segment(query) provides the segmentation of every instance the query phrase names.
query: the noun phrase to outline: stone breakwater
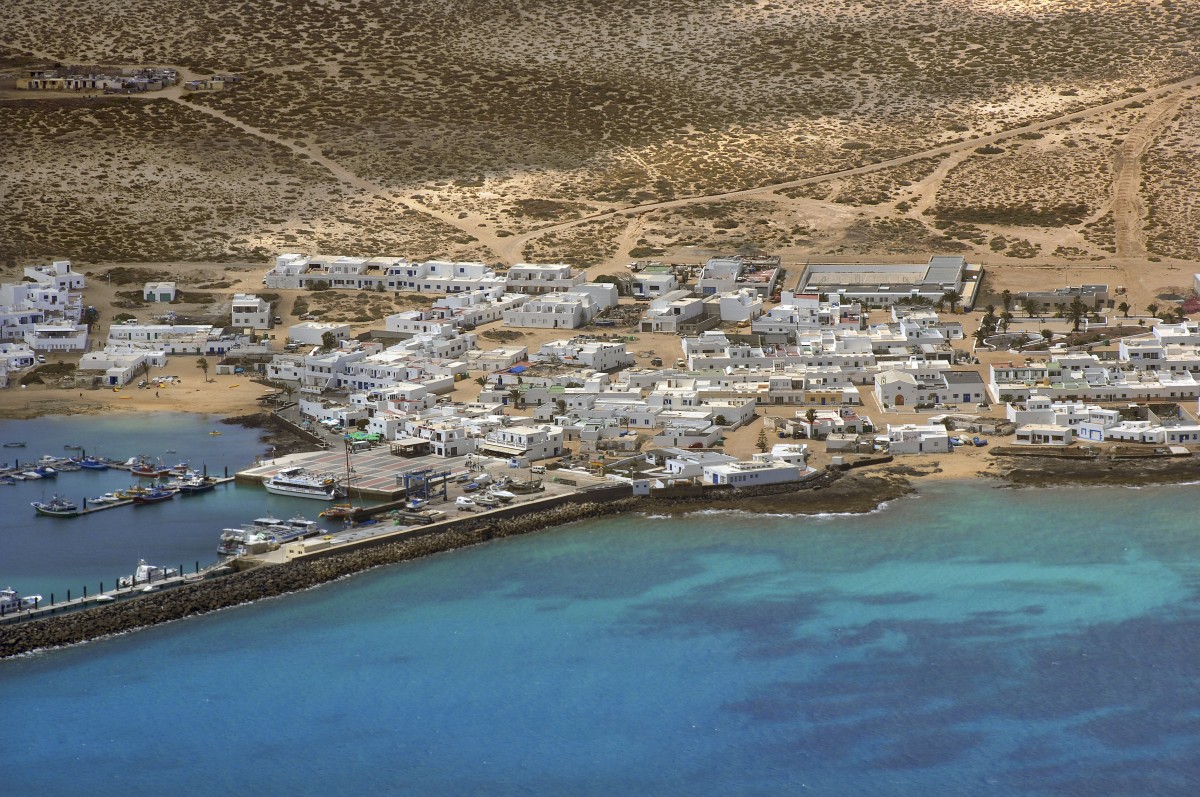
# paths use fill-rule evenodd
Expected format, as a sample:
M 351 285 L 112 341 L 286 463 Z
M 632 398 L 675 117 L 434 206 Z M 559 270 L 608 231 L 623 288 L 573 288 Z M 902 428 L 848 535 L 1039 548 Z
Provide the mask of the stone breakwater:
M 0 659 L 46 649 L 80 643 L 157 624 L 174 621 L 309 588 L 376 567 L 408 561 L 501 538 L 534 532 L 580 520 L 614 514 L 637 512 L 653 513 L 688 511 L 714 506 L 739 509 L 780 511 L 780 500 L 809 512 L 867 510 L 883 500 L 909 491 L 902 479 L 860 479 L 853 492 L 892 485 L 868 505 L 848 509 L 841 491 L 828 489 L 836 483 L 856 481 L 833 473 L 800 486 L 786 485 L 706 492 L 701 498 L 646 498 L 624 497 L 602 500 L 585 499 L 502 519 L 477 516 L 456 521 L 448 529 L 276 565 L 263 566 L 154 593 L 121 602 L 0 627 Z M 762 498 L 771 497 L 769 505 Z

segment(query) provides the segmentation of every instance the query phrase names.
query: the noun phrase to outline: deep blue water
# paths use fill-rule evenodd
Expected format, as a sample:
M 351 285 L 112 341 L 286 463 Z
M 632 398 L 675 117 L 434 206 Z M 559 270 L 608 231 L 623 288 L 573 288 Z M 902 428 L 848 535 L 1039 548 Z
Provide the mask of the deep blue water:
M 592 521 L 365 573 L 319 589 L 99 642 L 0 663 L 0 699 L 10 732 L 0 750 L 0 771 L 11 794 L 70 794 L 166 788 L 171 793 L 494 795 L 783 795 L 1194 795 L 1200 778 L 1200 546 L 1193 521 L 1196 486 L 1130 490 L 996 490 L 981 484 L 941 484 L 868 516 L 814 518 L 707 513 L 672 519 L 633 516 Z

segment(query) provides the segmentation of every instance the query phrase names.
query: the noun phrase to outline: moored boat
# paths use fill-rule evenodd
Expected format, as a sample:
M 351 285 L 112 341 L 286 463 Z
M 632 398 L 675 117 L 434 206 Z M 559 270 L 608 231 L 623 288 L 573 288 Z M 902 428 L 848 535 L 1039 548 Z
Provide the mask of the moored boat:
M 78 462 L 79 466 L 84 469 L 95 470 L 108 470 L 110 466 L 107 462 L 102 461 L 92 457 L 87 457 L 82 459 Z
M 88 501 L 93 504 L 111 504 L 119 502 L 126 499 L 114 492 L 110 492 L 88 499 Z
M 78 505 L 73 502 L 55 494 L 49 502 L 37 501 L 30 503 L 38 514 L 55 517 L 65 518 L 78 516 L 80 512 Z
M 176 488 L 183 496 L 198 494 L 204 492 L 210 491 L 215 488 L 216 482 L 212 478 L 204 476 L 193 476 L 193 477 L 181 479 Z
M 174 489 L 155 487 L 145 492 L 134 495 L 133 499 L 134 505 L 142 505 L 158 503 L 173 499 L 178 491 Z
M 21 596 L 10 586 L 0 590 L 0 615 L 3 615 L 35 608 L 42 599 L 42 595 Z
M 140 559 L 135 574 L 119 577 L 118 582 L 118 588 L 127 588 L 142 584 L 146 584 L 178 576 L 180 574 L 177 568 L 160 567 L 148 564 L 144 559 Z
M 263 479 L 263 485 L 267 491 L 275 494 L 324 500 L 333 500 L 340 497 L 344 494 L 334 478 L 325 474 L 310 473 L 301 467 L 290 467 L 282 470 L 275 475 Z

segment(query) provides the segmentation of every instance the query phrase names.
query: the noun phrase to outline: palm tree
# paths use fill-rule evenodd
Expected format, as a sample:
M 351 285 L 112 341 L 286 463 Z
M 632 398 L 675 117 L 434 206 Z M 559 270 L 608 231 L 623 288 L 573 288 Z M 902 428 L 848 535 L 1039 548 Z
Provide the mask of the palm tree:
M 480 385 L 481 387 L 486 385 L 488 380 L 487 375 L 483 375 L 478 377 L 474 380 L 476 384 Z
M 1006 289 L 1000 294 L 1002 305 L 1006 313 L 1011 310 L 1014 300 L 1014 296 L 1010 290 Z
M 1037 301 L 1027 297 L 1022 303 L 1022 308 L 1025 312 L 1027 316 L 1031 318 L 1036 316 L 1040 317 L 1040 313 L 1041 309 Z
M 1122 312 L 1124 318 L 1128 318 L 1129 312 L 1132 308 L 1127 302 L 1122 301 L 1117 307 L 1118 311 Z
M 1157 303 L 1153 302 L 1147 305 L 1147 309 L 1150 315 L 1156 317 L 1160 306 Z
M 515 388 L 511 389 L 507 394 L 511 402 L 514 407 L 518 407 L 518 403 L 521 398 L 521 391 Z
M 953 313 L 957 304 L 962 300 L 962 293 L 956 290 L 949 290 L 944 292 L 941 298 L 945 303 L 949 305 L 950 312 Z
M 1081 322 L 1088 317 L 1088 307 L 1079 296 L 1075 296 L 1065 311 L 1065 317 L 1073 322 L 1073 331 L 1078 332 Z
M 202 370 L 206 384 L 209 380 L 208 376 L 209 368 L 209 363 L 206 358 L 202 356 L 196 362 L 196 367 Z
M 1010 324 L 1013 318 L 1013 314 L 1006 309 L 1000 316 L 1000 324 L 1002 331 L 1007 332 Z
M 975 334 L 975 342 L 977 347 L 981 347 L 983 346 L 988 335 L 987 331 L 981 323 Z

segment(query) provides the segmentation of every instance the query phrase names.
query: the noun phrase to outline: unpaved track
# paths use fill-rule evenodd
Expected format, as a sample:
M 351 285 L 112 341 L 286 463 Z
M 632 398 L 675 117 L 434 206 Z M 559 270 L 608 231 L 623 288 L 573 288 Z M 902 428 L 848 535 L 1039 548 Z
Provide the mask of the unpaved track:
M 1141 158 L 1148 146 L 1182 104 L 1185 96 L 1182 92 L 1171 96 L 1154 105 L 1144 119 L 1132 128 L 1114 154 L 1114 183 L 1112 205 L 1115 227 L 1115 241 L 1118 257 L 1141 258 L 1147 255 L 1143 226 L 1146 215 L 1146 206 L 1140 194 L 1141 182 Z
M 1141 93 L 1127 96 L 1109 102 L 980 137 L 928 149 L 854 168 L 813 175 L 803 178 L 751 188 L 719 192 L 633 206 L 600 213 L 549 226 L 501 241 L 497 254 L 507 261 L 518 255 L 529 241 L 546 234 L 621 215 L 634 216 L 662 209 L 667 209 L 719 200 L 748 197 L 784 189 L 824 182 L 832 179 L 862 175 L 941 155 L 951 155 L 992 143 L 999 142 L 1022 133 L 1041 131 L 1063 123 L 1083 119 L 1123 107 L 1135 101 L 1145 102 L 1149 100 L 1170 96 L 1193 89 L 1200 84 L 1200 76 L 1193 76 Z

